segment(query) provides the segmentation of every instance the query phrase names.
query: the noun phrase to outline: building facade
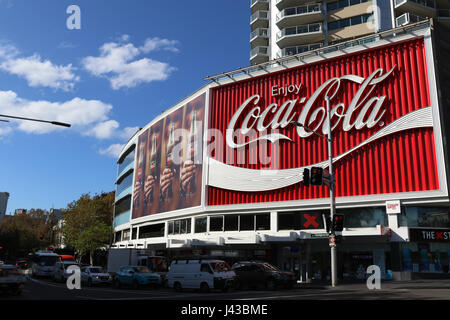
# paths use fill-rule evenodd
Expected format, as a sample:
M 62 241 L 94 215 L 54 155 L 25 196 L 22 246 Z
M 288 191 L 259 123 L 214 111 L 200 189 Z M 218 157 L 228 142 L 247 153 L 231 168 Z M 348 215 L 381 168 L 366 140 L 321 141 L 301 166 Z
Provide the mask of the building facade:
M 3 220 L 6 214 L 7 205 L 9 197 L 9 193 L 7 192 L 0 192 L 0 221 Z
M 306 53 L 278 60 L 269 66 L 250 67 L 223 74 L 159 116 L 142 129 L 125 145 L 119 158 L 114 225 L 115 231 L 112 250 L 131 249 L 142 255 L 162 255 L 168 258 L 211 257 L 223 259 L 231 263 L 244 260 L 266 260 L 285 270 L 296 271 L 299 281 L 324 280 L 330 277 L 330 258 L 328 238 L 324 223 L 330 211 L 328 186 L 305 186 L 302 172 L 313 167 L 328 169 L 325 114 L 325 95 L 330 98 L 331 106 L 337 213 L 345 214 L 344 227 L 338 247 L 338 277 L 343 278 L 362 278 L 368 265 L 379 265 L 385 278 L 408 279 L 414 276 L 441 276 L 450 274 L 450 230 L 448 184 L 450 180 L 446 142 L 448 138 L 448 100 L 441 88 L 448 84 L 446 40 L 437 36 L 449 37 L 446 26 L 426 22 L 380 33 L 363 45 L 359 41 L 342 51 L 338 45 L 324 47 L 320 54 Z M 292 121 L 300 122 L 323 136 L 293 125 Z
M 252 0 L 250 4 L 251 9 L 250 26 L 250 44 L 251 48 L 250 59 L 251 64 L 257 64 L 290 55 L 296 54 L 367 35 L 432 18 L 449 19 L 450 4 L 445 0 L 306 0 Z

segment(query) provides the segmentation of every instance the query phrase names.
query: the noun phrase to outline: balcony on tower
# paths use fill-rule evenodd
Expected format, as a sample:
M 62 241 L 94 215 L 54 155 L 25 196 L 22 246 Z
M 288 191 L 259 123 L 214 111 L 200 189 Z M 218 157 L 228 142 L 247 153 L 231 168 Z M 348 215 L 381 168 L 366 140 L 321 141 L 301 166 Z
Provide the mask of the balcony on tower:
M 266 12 L 269 8 L 269 0 L 251 0 L 250 9 L 251 7 L 252 12 L 255 12 L 261 10 L 266 10 Z
M 267 46 L 258 46 L 251 50 L 250 55 L 250 61 L 252 65 L 261 63 L 265 62 L 269 60 L 269 47 Z
M 314 22 L 318 22 L 323 20 L 323 14 L 321 8 L 321 4 L 315 3 L 317 4 L 312 4 L 294 7 L 287 8 L 282 10 L 276 17 L 276 23 L 279 28 L 282 29 L 288 26 L 294 26 L 302 24 L 306 24 Z
M 277 45 L 281 48 L 301 44 L 322 42 L 324 40 L 324 36 L 322 30 L 322 23 L 313 23 L 315 24 L 301 25 L 292 27 L 288 27 L 283 29 L 277 33 Z
M 252 14 L 250 18 L 250 23 L 252 30 L 256 29 L 257 28 L 268 28 L 269 26 L 269 11 L 265 11 L 259 10 Z
M 268 46 L 269 42 L 269 29 L 267 28 L 257 28 L 257 29 L 251 32 L 250 35 L 250 43 L 252 48 L 254 48 L 260 46 Z
M 437 13 L 435 0 L 394 0 L 395 7 L 396 13 L 406 13 L 408 12 L 418 16 L 431 18 L 436 17 Z

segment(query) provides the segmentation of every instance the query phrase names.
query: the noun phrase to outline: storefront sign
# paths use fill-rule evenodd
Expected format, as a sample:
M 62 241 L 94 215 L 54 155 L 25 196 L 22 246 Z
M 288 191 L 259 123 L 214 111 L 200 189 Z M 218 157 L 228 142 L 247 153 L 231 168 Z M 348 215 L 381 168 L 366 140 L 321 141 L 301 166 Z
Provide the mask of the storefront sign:
M 386 213 L 389 214 L 400 214 L 401 212 L 401 208 L 400 201 L 398 200 L 394 201 L 386 201 Z
M 410 241 L 425 242 L 450 242 L 450 229 L 428 229 L 414 228 L 410 228 L 409 231 L 409 237 Z

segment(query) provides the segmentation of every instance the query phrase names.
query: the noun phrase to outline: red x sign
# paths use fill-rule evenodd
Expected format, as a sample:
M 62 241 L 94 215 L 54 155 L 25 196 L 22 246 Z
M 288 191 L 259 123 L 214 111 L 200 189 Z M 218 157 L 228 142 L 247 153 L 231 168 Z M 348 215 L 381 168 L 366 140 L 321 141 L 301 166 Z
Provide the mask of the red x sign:
M 318 228 L 319 226 L 319 225 L 316 220 L 316 218 L 319 216 L 315 215 L 304 214 L 304 219 L 305 217 L 306 221 L 304 224 L 304 227 L 307 228 L 311 225 L 315 228 Z

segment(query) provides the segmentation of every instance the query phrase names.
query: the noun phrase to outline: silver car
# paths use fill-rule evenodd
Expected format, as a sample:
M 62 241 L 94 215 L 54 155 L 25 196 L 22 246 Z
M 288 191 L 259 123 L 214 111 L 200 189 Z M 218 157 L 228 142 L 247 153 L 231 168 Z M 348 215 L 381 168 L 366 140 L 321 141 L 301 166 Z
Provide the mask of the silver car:
M 112 278 L 109 273 L 104 272 L 103 268 L 98 266 L 89 266 L 81 268 L 81 279 L 82 283 L 86 283 L 89 286 L 102 284 L 106 284 L 108 285 L 112 284 Z

